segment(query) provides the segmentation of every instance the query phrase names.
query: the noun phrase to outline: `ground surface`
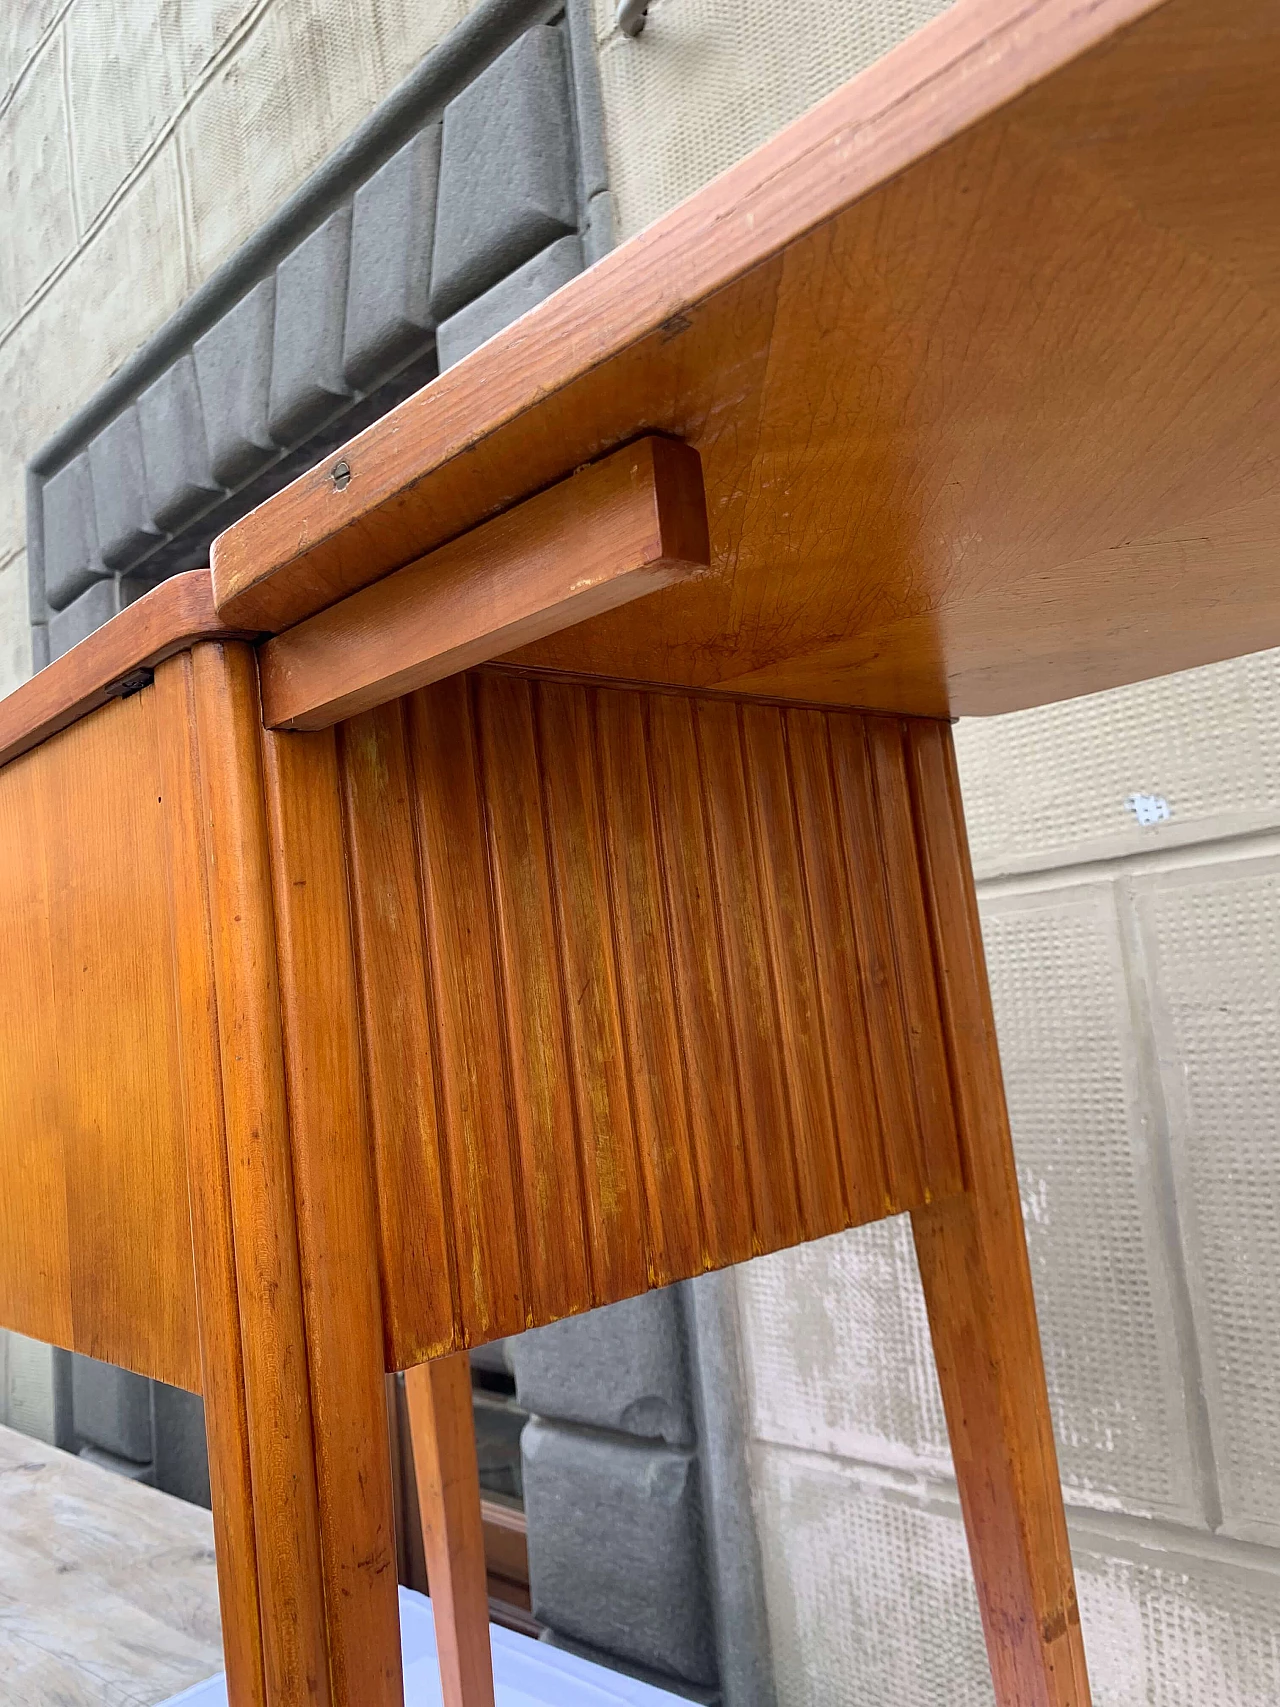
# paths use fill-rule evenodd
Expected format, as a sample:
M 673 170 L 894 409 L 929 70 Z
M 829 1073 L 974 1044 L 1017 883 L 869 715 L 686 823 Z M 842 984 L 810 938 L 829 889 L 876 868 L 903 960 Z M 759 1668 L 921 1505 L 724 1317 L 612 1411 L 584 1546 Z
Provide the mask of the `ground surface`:
M 204 1510 L 110 1473 L 0 1426 L 0 1692 L 6 1707 L 148 1707 L 222 1668 L 221 1646 L 211 1518 Z

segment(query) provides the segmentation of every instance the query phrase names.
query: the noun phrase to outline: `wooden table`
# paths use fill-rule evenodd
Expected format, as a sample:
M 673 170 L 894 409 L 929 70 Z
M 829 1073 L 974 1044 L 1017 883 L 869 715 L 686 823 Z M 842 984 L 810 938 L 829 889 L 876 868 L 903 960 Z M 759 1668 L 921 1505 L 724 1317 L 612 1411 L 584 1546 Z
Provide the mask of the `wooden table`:
M 1280 642 L 1276 575 L 1277 17 L 1261 0 L 962 0 L 933 25 L 222 536 L 207 574 L 171 581 L 0 705 L 0 889 L 4 903 L 0 1149 L 15 1235 L 0 1248 L 0 1322 L 205 1393 L 228 1671 L 237 1703 L 397 1703 L 400 1690 L 383 1370 L 413 1368 L 447 1700 L 484 1702 L 487 1663 L 460 1351 L 493 1337 L 901 1210 L 911 1213 L 996 1692 L 1003 1707 L 1082 1707 L 1090 1696 L 947 716 L 1012 709 Z

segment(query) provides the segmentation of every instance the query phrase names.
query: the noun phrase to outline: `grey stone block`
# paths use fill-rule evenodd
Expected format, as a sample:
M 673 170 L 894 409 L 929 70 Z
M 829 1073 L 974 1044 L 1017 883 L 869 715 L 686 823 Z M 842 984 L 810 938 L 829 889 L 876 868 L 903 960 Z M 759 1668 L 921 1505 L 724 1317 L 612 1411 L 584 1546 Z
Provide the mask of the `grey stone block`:
M 164 1491 L 209 1509 L 211 1501 L 203 1400 L 196 1395 L 158 1381 L 150 1382 L 153 1420 L 153 1460 L 155 1485 Z
M 81 454 L 45 482 L 42 495 L 45 590 L 48 603 L 56 608 L 63 608 L 93 584 L 94 580 L 108 573 L 98 558 L 91 477 L 87 455 Z
M 276 286 L 274 277 L 261 281 L 194 344 L 194 356 L 212 477 L 226 487 L 237 487 L 265 467 L 278 454 L 267 428 Z
M 437 331 L 437 348 L 440 371 L 456 363 L 504 327 L 513 322 L 583 270 L 582 245 L 577 235 L 561 238 L 441 324 Z
M 78 1456 L 90 1463 L 113 1474 L 117 1474 L 144 1485 L 155 1485 L 154 1465 L 149 1462 L 136 1462 L 90 1444 L 79 1447 Z
M 439 319 L 446 317 L 577 224 L 576 167 L 560 31 L 541 24 L 527 32 L 446 108 L 430 304 Z
M 345 405 L 350 395 L 342 370 L 352 219 L 351 207 L 339 208 L 277 267 L 268 430 L 278 444 L 294 447 L 317 430 Z
M 81 1443 L 136 1463 L 149 1463 L 153 1456 L 150 1383 L 146 1378 L 86 1356 L 73 1356 L 72 1381 L 75 1432 Z
M 360 391 L 372 387 L 420 350 L 429 337 L 433 322 L 429 306 L 431 264 L 442 128 L 436 123 L 417 135 L 363 185 L 353 200 L 351 251 L 344 340 L 344 377 Z
M 113 577 L 95 583 L 64 610 L 52 612 L 48 625 L 49 661 L 61 656 L 108 621 L 122 609 L 154 586 L 154 581 L 137 577 Z
M 193 355 L 182 356 L 139 396 L 137 407 L 150 510 L 153 523 L 165 532 L 173 532 L 196 518 L 220 496 L 222 488 L 212 477 Z
M 677 1292 L 668 1287 L 523 1334 L 509 1342 L 519 1405 L 538 1415 L 592 1427 L 606 1428 L 674 1444 L 693 1444 L 683 1327 Z
M 531 1593 L 534 1616 L 566 1636 L 639 1665 L 707 1686 L 717 1682 L 714 1637 L 703 1563 L 695 1463 L 690 1453 L 664 1446 L 602 1436 L 535 1419 L 526 1426 L 523 1439 L 525 1509 L 527 1517 Z
M 132 567 L 154 547 L 161 535 L 150 520 L 140 431 L 136 406 L 130 404 L 91 441 L 88 451 L 100 556 L 108 569 L 123 570 Z
M 509 1348 L 512 1342 L 508 1339 L 497 1339 L 471 1350 L 469 1356 L 472 1368 L 496 1374 L 507 1375 L 513 1373 L 510 1358 Z

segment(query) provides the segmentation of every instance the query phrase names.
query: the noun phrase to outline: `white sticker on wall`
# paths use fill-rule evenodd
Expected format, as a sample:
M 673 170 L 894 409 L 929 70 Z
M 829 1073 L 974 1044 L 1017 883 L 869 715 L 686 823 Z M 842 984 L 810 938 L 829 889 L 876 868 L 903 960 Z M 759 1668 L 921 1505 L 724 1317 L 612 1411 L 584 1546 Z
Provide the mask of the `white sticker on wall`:
M 1133 812 L 1140 826 L 1151 826 L 1171 818 L 1171 809 L 1167 800 L 1161 796 L 1136 792 L 1125 798 L 1123 803 L 1125 808 Z

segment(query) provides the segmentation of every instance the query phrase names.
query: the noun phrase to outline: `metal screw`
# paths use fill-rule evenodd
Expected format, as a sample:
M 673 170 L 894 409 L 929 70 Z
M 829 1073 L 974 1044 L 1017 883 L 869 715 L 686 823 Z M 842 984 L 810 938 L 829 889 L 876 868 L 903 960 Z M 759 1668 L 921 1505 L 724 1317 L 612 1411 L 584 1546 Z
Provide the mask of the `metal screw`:
M 649 4 L 649 0 L 619 0 L 615 13 L 615 24 L 622 34 L 634 38 L 644 31 Z
M 335 489 L 339 491 L 344 490 L 350 481 L 351 473 L 349 465 L 345 460 L 341 460 L 332 468 L 331 477 Z

